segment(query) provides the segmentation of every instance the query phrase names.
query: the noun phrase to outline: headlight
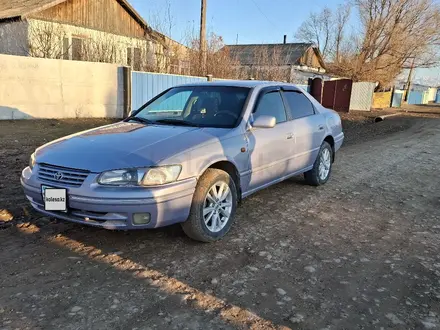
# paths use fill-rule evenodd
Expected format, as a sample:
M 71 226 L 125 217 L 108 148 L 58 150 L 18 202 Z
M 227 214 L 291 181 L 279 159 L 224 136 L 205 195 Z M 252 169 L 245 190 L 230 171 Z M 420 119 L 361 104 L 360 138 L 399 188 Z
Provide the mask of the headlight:
M 98 179 L 98 183 L 103 185 L 124 186 L 149 186 L 160 185 L 176 181 L 181 171 L 181 165 L 172 165 L 170 166 L 166 166 L 147 168 L 126 169 L 103 172 Z
M 155 185 L 159 185 L 168 183 L 176 181 L 181 171 L 181 165 L 174 165 L 172 166 L 168 166 L 149 168 L 146 172 L 142 180 L 142 185 L 148 186 Z
M 30 156 L 29 163 L 29 168 L 32 170 L 36 162 L 35 157 L 35 153 L 34 153 Z

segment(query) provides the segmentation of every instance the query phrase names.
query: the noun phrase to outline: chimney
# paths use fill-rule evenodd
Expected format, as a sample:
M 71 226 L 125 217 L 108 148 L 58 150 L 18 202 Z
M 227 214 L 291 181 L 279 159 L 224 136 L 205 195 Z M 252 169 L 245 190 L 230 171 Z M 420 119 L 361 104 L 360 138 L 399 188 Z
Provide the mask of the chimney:
M 287 35 L 284 35 L 284 38 L 283 43 L 286 44 L 287 42 Z

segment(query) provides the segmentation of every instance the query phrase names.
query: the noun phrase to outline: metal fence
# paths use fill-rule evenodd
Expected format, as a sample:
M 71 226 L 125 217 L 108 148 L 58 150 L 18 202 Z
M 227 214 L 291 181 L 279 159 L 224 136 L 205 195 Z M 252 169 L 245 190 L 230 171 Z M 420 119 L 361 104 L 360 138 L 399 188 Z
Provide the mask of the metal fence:
M 370 111 L 371 109 L 373 99 L 373 95 L 375 87 L 375 83 L 367 82 L 355 82 L 352 86 L 350 101 L 350 110 Z
M 148 101 L 158 94 L 171 87 L 178 85 L 197 82 L 204 82 L 208 81 L 207 77 L 197 77 L 167 74 L 163 74 L 133 71 L 132 74 L 132 109 L 135 110 L 139 108 Z M 306 85 L 296 85 L 305 91 L 310 92 L 310 86 Z M 168 103 L 165 105 L 168 110 L 174 110 L 174 105 Z M 213 81 L 227 80 L 228 79 L 223 79 L 213 78 Z M 182 103 L 174 100 L 177 105 Z
M 197 77 L 177 75 L 163 74 L 140 72 L 132 72 L 132 108 L 134 111 L 158 94 L 171 87 L 182 84 L 207 81 L 207 77 Z
M 403 100 L 404 94 L 404 90 L 394 90 L 394 92 L 392 98 L 392 102 L 391 106 L 393 107 L 397 107 L 397 108 L 401 107 Z
M 409 93 L 408 100 L 408 104 L 427 104 L 428 102 L 428 92 L 426 91 L 419 91 L 411 90 Z

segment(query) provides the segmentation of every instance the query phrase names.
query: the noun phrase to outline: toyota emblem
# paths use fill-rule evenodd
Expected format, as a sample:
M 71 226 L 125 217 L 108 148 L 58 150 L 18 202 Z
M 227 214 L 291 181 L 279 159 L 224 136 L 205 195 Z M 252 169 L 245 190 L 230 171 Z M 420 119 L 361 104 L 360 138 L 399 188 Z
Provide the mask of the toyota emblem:
M 60 181 L 63 179 L 63 174 L 60 172 L 58 172 L 54 174 L 54 178 L 55 180 Z

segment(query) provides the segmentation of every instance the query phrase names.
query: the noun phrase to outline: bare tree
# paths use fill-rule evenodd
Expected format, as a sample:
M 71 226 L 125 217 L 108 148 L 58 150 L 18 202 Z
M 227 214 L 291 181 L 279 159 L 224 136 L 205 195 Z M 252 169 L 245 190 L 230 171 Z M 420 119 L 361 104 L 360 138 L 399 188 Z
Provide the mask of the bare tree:
M 24 45 L 28 52 L 28 56 L 45 58 L 60 59 L 69 51 L 68 46 L 66 47 L 63 42 L 64 38 L 66 37 L 66 33 L 61 25 L 56 23 L 41 21 L 35 21 L 29 24 L 28 37 L 28 45 Z
M 302 24 L 295 35 L 295 38 L 302 41 L 315 44 L 319 48 L 324 59 L 328 58 L 330 54 L 333 40 L 335 32 L 333 24 L 333 13 L 329 8 L 325 7 L 320 13 L 311 13 L 308 19 L 302 23 Z
M 335 28 L 334 39 L 334 46 L 333 44 L 334 52 L 334 61 L 339 63 L 341 52 L 344 48 L 345 36 L 345 30 L 350 17 L 351 11 L 351 6 L 346 3 L 345 5 L 339 5 L 335 14 L 334 23 Z
M 379 82 L 379 87 L 391 84 L 397 75 L 415 59 L 415 67 L 427 67 L 435 65 L 439 62 L 438 46 L 440 41 L 440 4 L 432 0 L 354 0 L 354 7 L 360 20 L 359 28 L 348 36 L 345 30 L 350 16 L 348 9 L 344 6 L 340 6 L 334 17 L 331 30 L 328 34 L 334 37 L 334 52 L 326 55 L 328 69 L 333 73 L 351 78 L 356 81 L 361 80 Z M 321 31 L 314 29 L 314 24 L 319 24 L 314 17 L 302 25 L 310 28 L 308 32 Z M 305 39 L 308 34 L 297 34 Z
M 248 73 L 248 77 L 244 78 L 253 78 L 258 80 L 279 81 L 290 81 L 291 68 L 286 63 L 285 56 L 289 56 L 282 53 L 280 47 L 274 47 L 263 45 L 256 48 L 254 52 L 253 64 Z
M 358 52 L 351 67 L 351 76 L 355 79 L 375 79 L 382 85 L 388 84 L 415 58 L 415 67 L 430 66 L 438 63 L 439 58 L 434 47 L 440 43 L 440 5 L 431 0 L 356 0 L 356 4 L 361 20 L 363 28 L 362 40 L 358 47 Z
M 225 45 L 222 37 L 217 35 L 214 33 L 209 33 L 207 41 L 207 72 L 218 78 L 226 78 L 233 79 L 238 77 L 238 64 L 229 54 L 229 50 Z M 196 76 L 204 75 L 200 61 L 200 55 L 199 38 L 193 38 L 189 40 L 190 49 L 188 53 L 188 58 L 190 66 L 190 74 Z
M 101 34 L 91 39 L 85 40 L 82 51 L 83 52 L 82 59 L 86 61 L 94 62 L 109 63 L 117 63 L 119 58 L 121 58 L 121 51 L 117 41 L 117 37 L 113 35 Z
M 149 21 L 153 29 L 157 31 L 170 37 L 172 36 L 173 27 L 175 26 L 175 19 L 172 13 L 172 9 L 171 4 L 169 0 L 167 0 L 164 7 L 163 11 L 156 11 L 151 13 Z

